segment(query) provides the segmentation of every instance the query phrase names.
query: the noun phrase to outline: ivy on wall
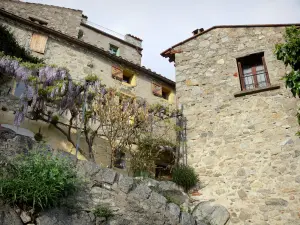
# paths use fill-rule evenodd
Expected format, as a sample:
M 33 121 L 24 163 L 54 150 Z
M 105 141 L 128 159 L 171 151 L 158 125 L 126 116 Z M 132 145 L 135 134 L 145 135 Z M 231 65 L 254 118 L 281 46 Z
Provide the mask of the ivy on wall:
M 40 63 L 44 61 L 40 59 L 31 55 L 30 54 L 24 47 L 20 46 L 18 42 L 16 40 L 12 32 L 5 26 L 1 24 L 0 25 L 0 52 L 2 52 L 6 55 L 13 56 L 19 58 L 20 58 L 24 61 L 30 62 L 33 63 Z

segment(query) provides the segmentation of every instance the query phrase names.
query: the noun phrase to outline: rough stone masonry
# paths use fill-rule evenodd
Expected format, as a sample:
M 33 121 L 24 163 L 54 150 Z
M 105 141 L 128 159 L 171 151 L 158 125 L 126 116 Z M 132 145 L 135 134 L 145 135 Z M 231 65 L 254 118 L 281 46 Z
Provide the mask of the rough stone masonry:
M 175 48 L 176 78 L 176 89 L 179 103 L 183 104 L 188 121 L 187 133 L 188 137 L 188 163 L 195 168 L 206 187 L 201 190 L 202 196 L 198 199 L 205 200 L 215 200 L 227 207 L 231 215 L 230 224 L 281 225 L 285 224 L 294 225 L 300 225 L 299 193 L 300 189 L 300 158 L 299 139 L 295 134 L 299 129 L 296 117 L 296 113 L 298 102 L 284 86 L 284 82 L 280 79 L 285 75 L 286 69 L 282 62 L 278 61 L 273 53 L 276 43 L 283 42 L 284 26 L 269 26 L 230 27 L 216 28 L 196 37 Z M 238 75 L 237 58 L 263 51 L 269 75 L 271 85 L 281 88 L 238 97 L 234 95 L 241 92 L 240 80 Z

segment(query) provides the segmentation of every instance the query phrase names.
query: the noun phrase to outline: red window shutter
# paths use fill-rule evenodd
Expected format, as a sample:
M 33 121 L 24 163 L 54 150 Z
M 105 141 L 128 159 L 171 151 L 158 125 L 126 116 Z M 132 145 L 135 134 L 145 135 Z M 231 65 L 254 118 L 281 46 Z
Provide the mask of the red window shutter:
M 39 53 L 44 54 L 45 50 L 48 37 L 43 35 L 37 34 L 33 34 L 31 39 L 30 48 L 31 50 Z
M 238 68 L 240 81 L 242 90 L 243 90 L 247 89 L 245 87 L 245 82 L 244 78 L 245 80 L 243 73 L 241 62 L 238 62 Z
M 152 83 L 152 91 L 154 95 L 158 96 L 162 96 L 162 86 L 154 83 Z
M 265 60 L 265 58 L 266 57 L 262 56 L 262 60 L 264 68 L 266 78 L 267 86 L 270 86 L 270 81 L 268 72 Z
M 112 66 L 112 77 L 114 78 L 122 81 L 123 79 L 123 73 L 122 69 L 116 66 Z

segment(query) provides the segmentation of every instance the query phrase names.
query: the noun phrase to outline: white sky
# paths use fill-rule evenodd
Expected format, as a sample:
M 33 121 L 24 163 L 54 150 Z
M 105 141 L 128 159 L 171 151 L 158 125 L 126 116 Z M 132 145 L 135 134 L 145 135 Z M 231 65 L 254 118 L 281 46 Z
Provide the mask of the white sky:
M 169 63 L 168 60 L 160 56 L 160 53 L 175 44 L 191 36 L 191 32 L 197 28 L 202 28 L 206 29 L 214 25 L 237 24 L 256 24 L 279 23 L 300 23 L 300 0 L 183 0 L 104 0 L 26 0 L 30 2 L 48 4 L 83 10 L 83 13 L 88 16 L 88 19 L 93 22 L 122 34 L 132 34 L 143 39 L 143 57 L 142 64 L 147 67 L 169 78 L 174 80 L 175 76 L 175 70 L 173 64 Z

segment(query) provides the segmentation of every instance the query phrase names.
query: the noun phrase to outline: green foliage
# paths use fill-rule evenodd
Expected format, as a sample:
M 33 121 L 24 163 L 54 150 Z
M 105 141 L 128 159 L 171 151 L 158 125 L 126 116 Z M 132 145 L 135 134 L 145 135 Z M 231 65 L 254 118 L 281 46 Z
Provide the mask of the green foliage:
M 98 205 L 93 212 L 96 217 L 103 217 L 107 219 L 114 216 L 114 214 L 112 210 L 111 210 L 109 206 L 104 206 Z
M 286 28 L 285 38 L 285 42 L 284 43 L 276 44 L 275 49 L 275 54 L 278 60 L 279 60 L 283 61 L 286 66 L 290 66 L 293 70 L 284 77 L 285 81 L 287 87 L 291 88 L 291 91 L 294 97 L 298 96 L 299 98 L 300 96 L 300 70 L 299 72 L 300 66 L 300 31 L 297 27 L 294 26 Z
M 29 52 L 28 52 L 21 46 L 18 43 L 14 37 L 13 33 L 9 30 L 6 26 L 0 25 L 0 51 L 4 52 L 5 55 L 16 56 L 14 57 L 20 58 L 24 61 L 27 61 L 33 63 L 40 63 L 44 62 L 42 60 L 35 57 L 31 56 Z
M 41 142 L 43 139 L 43 135 L 41 133 L 37 133 L 34 135 L 34 139 L 38 142 Z
M 16 204 L 20 207 L 31 207 L 34 209 L 41 209 L 58 205 L 61 199 L 62 198 L 71 194 L 76 190 L 79 181 L 76 176 L 75 166 L 70 161 L 63 157 L 56 157 L 47 152 L 40 144 L 37 148 L 24 155 L 18 157 L 8 164 L 5 168 L 4 175 L 1 176 L 0 181 L 0 198 L 3 198 L 7 203 Z
M 187 165 L 179 165 L 174 168 L 172 172 L 172 181 L 178 185 L 184 188 L 185 191 L 187 192 L 197 184 L 199 180 L 198 177 L 198 176 L 193 168 Z
M 94 74 L 90 74 L 86 76 L 85 79 L 87 82 L 95 82 L 99 80 L 98 76 Z
M 54 115 L 53 117 L 52 115 L 51 122 L 53 124 L 57 124 L 59 120 L 59 116 L 58 115 Z
M 160 152 L 161 154 L 160 147 L 163 146 L 168 146 L 172 148 L 175 147 L 175 144 L 161 137 L 157 138 L 152 137 L 150 136 L 146 136 L 138 141 L 138 146 L 137 150 L 132 153 L 132 157 L 130 165 L 131 167 L 131 171 L 135 174 L 149 174 L 153 173 L 154 170 L 156 165 L 155 164 L 156 160 L 159 160 Z

